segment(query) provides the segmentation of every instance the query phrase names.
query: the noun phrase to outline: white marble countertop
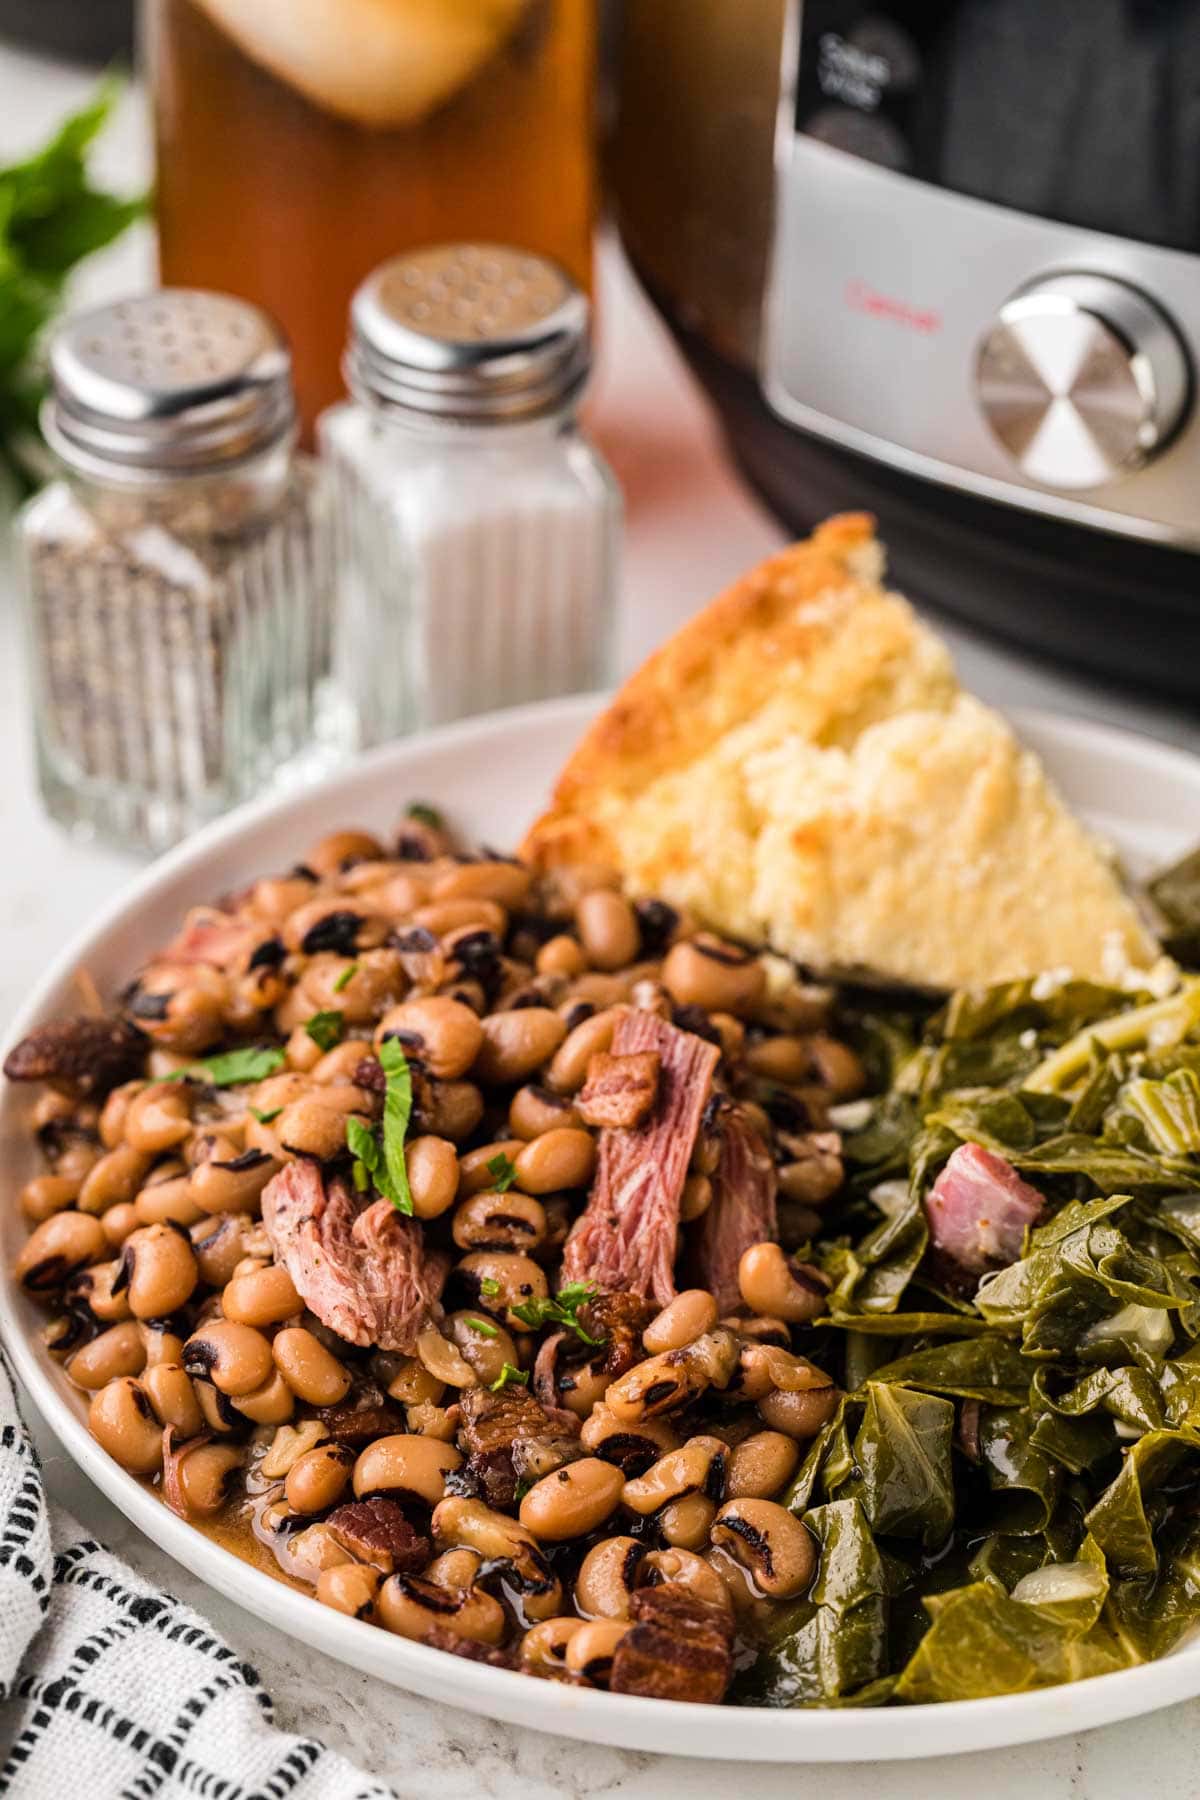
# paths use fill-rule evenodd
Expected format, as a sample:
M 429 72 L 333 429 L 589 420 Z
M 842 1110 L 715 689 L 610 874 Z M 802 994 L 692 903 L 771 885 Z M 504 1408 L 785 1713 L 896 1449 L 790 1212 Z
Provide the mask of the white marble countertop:
M 437 1794 L 440 1800 L 552 1800 L 555 1796 L 660 1800 L 724 1796 L 747 1781 L 735 1757 L 745 1721 L 730 1715 L 731 1763 L 705 1763 L 590 1747 L 492 1722 L 399 1693 L 277 1635 L 236 1605 L 214 1594 L 135 1531 L 80 1475 L 44 1431 L 40 1433 L 51 1491 L 110 1546 L 202 1610 L 257 1668 L 275 1697 L 281 1725 L 328 1740 L 408 1798 Z M 724 463 L 712 419 L 661 328 L 613 252 L 607 252 L 601 294 L 603 345 L 590 411 L 593 425 L 627 490 L 629 526 L 622 622 L 622 660 L 627 669 L 724 582 L 782 541 L 784 534 Z M 1146 1791 L 1160 1800 L 1196 1800 L 1200 1762 L 1199 1702 L 1128 1724 L 1009 1752 L 890 1765 L 885 1775 L 859 1764 L 810 1772 L 760 1766 L 753 1776 L 755 1797 L 772 1800 L 819 1787 L 823 1800 L 859 1800 L 866 1786 L 895 1800 L 998 1800 L 1019 1794 L 1035 1800 L 1121 1800 Z M 25 684 L 11 593 L 0 594 L 0 815 L 0 1020 L 8 1020 L 35 970 L 100 902 L 136 875 L 132 859 L 66 840 L 40 813 L 35 799 L 25 714 Z M 948 630 L 966 679 L 984 696 L 1003 706 L 1038 705 L 1124 724 L 1200 750 L 1200 724 L 1193 715 L 1058 674 L 962 629 Z M 0 158 L 28 149 L 89 87 L 89 77 L 0 49 Z M 134 180 L 145 159 L 143 124 L 131 98 L 102 149 L 103 172 L 121 182 Z M 108 294 L 136 284 L 149 266 L 146 236 L 109 256 L 90 278 L 91 293 Z

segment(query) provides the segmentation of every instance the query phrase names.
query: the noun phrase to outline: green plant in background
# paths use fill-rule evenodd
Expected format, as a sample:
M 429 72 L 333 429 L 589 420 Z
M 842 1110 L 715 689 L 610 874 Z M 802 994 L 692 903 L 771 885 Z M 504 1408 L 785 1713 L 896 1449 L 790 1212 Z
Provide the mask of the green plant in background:
M 90 104 L 66 120 L 48 144 L 34 156 L 0 170 L 0 461 L 23 491 L 37 482 L 38 407 L 44 390 L 44 373 L 40 356 L 43 334 L 61 305 L 68 277 L 83 259 L 114 241 L 147 207 L 146 197 L 121 198 L 92 187 L 87 172 L 88 151 L 112 112 L 121 85 L 115 79 L 104 82 Z

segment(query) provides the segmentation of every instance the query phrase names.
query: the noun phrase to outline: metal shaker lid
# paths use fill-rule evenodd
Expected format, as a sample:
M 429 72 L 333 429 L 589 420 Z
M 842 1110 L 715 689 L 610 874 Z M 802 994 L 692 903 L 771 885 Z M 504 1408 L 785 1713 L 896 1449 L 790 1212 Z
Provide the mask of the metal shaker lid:
M 50 391 L 41 414 L 46 439 L 68 465 L 85 473 L 138 482 L 217 469 L 241 461 L 277 443 L 294 429 L 295 410 L 288 345 L 276 323 L 256 306 L 230 296 L 198 290 L 164 289 L 75 314 L 54 334 L 49 353 Z
M 530 418 L 555 410 L 579 393 L 590 367 L 590 308 L 586 296 L 553 261 L 509 246 L 477 243 L 439 246 L 392 259 L 373 272 L 355 293 L 351 309 L 351 331 L 345 366 L 347 382 L 354 396 L 366 402 L 449 419 L 478 422 Z

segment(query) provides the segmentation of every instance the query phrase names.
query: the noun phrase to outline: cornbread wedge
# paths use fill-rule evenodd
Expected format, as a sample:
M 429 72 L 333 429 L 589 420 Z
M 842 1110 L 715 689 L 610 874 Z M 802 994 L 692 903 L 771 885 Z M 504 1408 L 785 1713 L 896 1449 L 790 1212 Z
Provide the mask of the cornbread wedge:
M 960 688 L 947 648 L 902 597 L 882 586 L 884 558 L 869 516 L 844 514 L 752 571 L 712 603 L 647 661 L 588 732 L 558 779 L 550 808 L 534 825 L 521 852 L 543 868 L 593 863 L 616 866 L 630 892 L 659 894 L 715 930 L 772 948 L 820 971 L 860 971 L 939 988 L 984 983 L 1064 968 L 1093 979 L 1121 979 L 1156 962 L 1160 954 L 1100 848 L 1065 808 L 1035 756 L 1020 746 L 1005 720 Z

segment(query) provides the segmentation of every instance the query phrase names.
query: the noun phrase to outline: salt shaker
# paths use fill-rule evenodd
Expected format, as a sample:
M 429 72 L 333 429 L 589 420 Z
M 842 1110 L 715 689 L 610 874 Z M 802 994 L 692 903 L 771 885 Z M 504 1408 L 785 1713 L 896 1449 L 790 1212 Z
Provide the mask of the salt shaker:
M 39 782 L 47 810 L 64 825 L 137 848 L 157 850 L 257 790 L 298 758 L 311 757 L 326 702 L 331 729 L 332 511 L 321 472 L 294 451 L 295 417 L 288 348 L 275 324 L 257 308 L 227 296 L 192 290 L 163 290 L 75 315 L 52 340 L 43 427 L 63 473 L 27 505 L 19 519 Z
M 340 676 L 367 744 L 467 714 L 598 686 L 610 679 L 620 495 L 610 471 L 581 433 L 575 412 L 590 366 L 589 306 L 585 296 L 556 265 L 536 255 L 501 246 L 466 243 L 393 258 L 372 274 L 354 296 L 346 370 L 351 399 L 325 412 L 318 424 L 318 441 L 334 472 L 339 535 Z

